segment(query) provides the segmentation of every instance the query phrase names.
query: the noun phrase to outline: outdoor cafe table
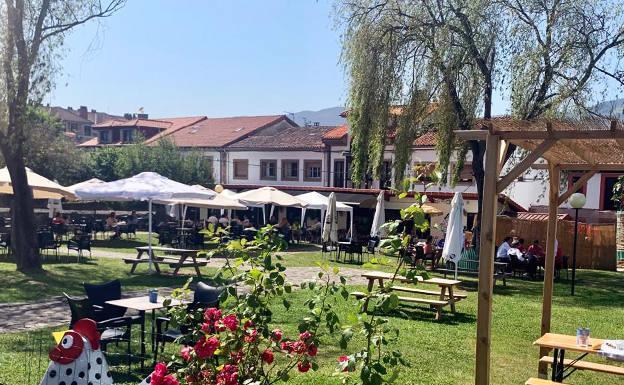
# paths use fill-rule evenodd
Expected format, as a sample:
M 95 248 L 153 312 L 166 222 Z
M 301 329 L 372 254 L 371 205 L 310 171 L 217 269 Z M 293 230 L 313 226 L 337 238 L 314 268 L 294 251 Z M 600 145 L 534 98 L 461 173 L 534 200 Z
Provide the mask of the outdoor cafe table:
M 576 344 L 576 336 L 551 333 L 546 333 L 532 344 L 542 348 L 553 349 L 553 355 L 552 360 L 548 357 L 542 357 L 539 362 L 547 362 L 552 365 L 552 381 L 557 382 L 561 382 L 572 373 L 578 369 L 590 370 L 619 375 L 624 375 L 624 368 L 615 366 L 586 362 L 580 363 L 581 360 L 590 354 L 599 354 L 604 340 L 595 338 L 589 338 L 589 344 L 586 346 Z M 565 350 L 580 353 L 582 354 L 578 357 L 571 360 L 565 360 Z
M 465 294 L 454 294 L 454 287 L 458 286 L 462 282 L 457 280 L 438 278 L 425 279 L 420 276 L 413 278 L 420 283 L 436 285 L 440 288 L 439 295 L 439 300 L 429 300 L 410 297 L 401 297 L 398 299 L 409 300 L 414 302 L 429 303 L 437 307 L 436 319 L 440 319 L 441 315 L 441 307 L 449 305 L 453 314 L 456 310 L 455 305 L 457 301 L 467 298 Z M 368 280 L 368 293 L 372 291 L 377 280 L 379 287 L 383 288 L 385 280 L 392 280 L 394 274 L 378 271 L 371 271 L 361 275 Z M 393 291 L 402 291 L 412 293 L 430 295 L 438 294 L 433 291 L 400 287 L 394 287 Z M 403 276 L 397 275 L 395 281 L 403 283 L 412 283 L 414 279 L 409 279 Z M 367 302 L 363 308 L 366 311 Z
M 152 246 L 152 262 L 157 273 L 160 273 L 159 264 L 167 264 L 174 267 L 173 275 L 177 275 L 181 267 L 194 267 L 197 276 L 201 278 L 200 266 L 205 266 L 208 262 L 196 260 L 199 250 L 187 249 L 180 249 L 156 246 Z M 149 253 L 149 246 L 141 246 L 136 247 L 137 253 L 137 258 L 123 258 L 124 262 L 132 265 L 130 273 L 133 274 L 138 264 L 149 262 L 149 258 L 142 258 L 143 253 Z M 160 252 L 168 254 L 164 257 L 157 257 L 154 252 Z M 192 262 L 184 262 L 190 258 Z
M 146 311 L 151 311 L 151 316 L 152 320 L 151 325 L 151 350 L 154 354 L 155 318 L 155 311 L 160 309 L 165 308 L 164 302 L 166 298 L 162 296 L 158 296 L 156 304 L 149 301 L 149 296 L 138 296 L 140 297 L 125 298 L 123 299 L 107 301 L 106 304 L 112 305 L 128 309 L 132 309 L 138 311 L 142 319 L 140 340 L 141 348 L 141 370 L 144 370 L 144 362 L 146 350 L 145 343 L 145 315 Z M 188 301 L 183 301 L 172 299 L 169 306 L 174 306 L 188 303 Z

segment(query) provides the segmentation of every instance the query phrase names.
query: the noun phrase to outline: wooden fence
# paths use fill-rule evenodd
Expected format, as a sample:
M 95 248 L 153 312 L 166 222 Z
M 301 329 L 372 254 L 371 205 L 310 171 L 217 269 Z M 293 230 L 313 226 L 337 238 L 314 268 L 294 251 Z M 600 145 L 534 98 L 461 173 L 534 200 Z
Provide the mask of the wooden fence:
M 594 224 L 578 223 L 577 255 L 577 267 L 591 269 L 615 271 L 617 262 L 616 251 L 616 224 Z M 547 227 L 547 221 L 521 220 L 521 219 L 499 216 L 497 220 L 496 235 L 496 245 L 500 244 L 506 235 L 510 235 L 525 239 L 525 244 L 527 248 L 533 240 L 537 239 L 545 250 Z M 566 221 L 560 220 L 557 227 L 557 238 L 564 255 L 569 256 L 571 261 L 574 238 L 574 221 Z

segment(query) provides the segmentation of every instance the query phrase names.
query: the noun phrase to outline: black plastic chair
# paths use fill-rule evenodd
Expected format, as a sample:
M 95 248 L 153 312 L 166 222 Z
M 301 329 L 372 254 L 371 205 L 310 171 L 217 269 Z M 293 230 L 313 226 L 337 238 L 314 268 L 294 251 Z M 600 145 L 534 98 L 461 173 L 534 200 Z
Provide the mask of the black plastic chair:
M 55 240 L 52 232 L 48 231 L 42 231 L 37 233 L 38 247 L 40 251 L 47 250 L 53 250 L 58 260 L 58 256 L 59 258 L 58 250 L 61 244 Z
M 131 359 L 131 331 L 132 321 L 131 317 L 119 317 L 98 321 L 94 310 L 94 306 L 88 298 L 75 298 L 63 293 L 68 303 L 71 313 L 71 318 L 69 326 L 70 330 L 78 320 L 86 318 L 93 319 L 96 323 L 97 330 L 100 332 L 100 343 L 102 352 L 106 352 L 108 344 L 112 343 L 127 342 L 126 350 L 128 367 L 130 371 Z
M 154 359 L 157 359 L 159 344 L 161 344 L 161 352 L 163 352 L 165 347 L 165 343 L 170 342 L 178 341 L 183 344 L 191 344 L 193 341 L 185 341 L 184 336 L 190 333 L 190 327 L 181 324 L 179 329 L 168 329 L 170 318 L 166 317 L 158 317 L 156 320 L 156 329 L 154 355 Z M 226 288 L 220 287 L 214 287 L 202 282 L 198 282 L 193 297 L 193 302 L 187 305 L 187 313 L 194 312 L 203 309 L 214 307 L 218 308 L 220 303 L 220 296 Z
M 82 283 L 87 297 L 93 306 L 95 316 L 94 320 L 99 321 L 105 320 L 113 318 L 124 317 L 127 309 L 117 306 L 107 304 L 106 302 L 109 301 L 121 299 L 122 295 L 121 284 L 120 280 L 114 280 L 101 284 L 96 284 Z M 139 316 L 132 316 L 133 323 L 141 323 L 143 319 Z
M 11 234 L 9 233 L 0 233 L 0 248 L 4 249 L 4 254 L 6 255 L 10 255 L 11 253 Z
M 77 251 L 78 255 L 78 261 L 82 257 L 85 250 L 89 252 L 89 258 L 91 258 L 91 234 L 83 234 L 81 235 L 77 235 L 73 238 L 69 240 L 67 244 L 68 250 L 72 250 Z
M 98 233 L 102 233 L 104 237 L 106 230 L 104 222 L 102 219 L 97 219 L 93 222 L 92 226 L 92 230 L 94 234 L 94 239 L 97 239 L 97 235 Z

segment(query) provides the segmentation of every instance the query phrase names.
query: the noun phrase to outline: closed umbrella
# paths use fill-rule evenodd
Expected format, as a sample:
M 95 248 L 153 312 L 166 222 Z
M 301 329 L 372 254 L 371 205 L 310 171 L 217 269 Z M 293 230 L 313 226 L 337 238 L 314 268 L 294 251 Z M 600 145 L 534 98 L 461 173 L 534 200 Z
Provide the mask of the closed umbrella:
M 28 185 L 32 188 L 34 199 L 59 199 L 64 198 L 70 200 L 76 200 L 76 195 L 67 188 L 60 185 L 34 172 L 28 168 L 26 168 L 27 179 Z M 7 167 L 0 169 L 0 194 L 13 194 L 13 190 L 11 178 Z
M 381 227 L 385 222 L 385 207 L 384 192 L 381 190 L 377 198 L 376 207 L 370 234 L 371 237 L 382 237 L 382 231 Z
M 76 193 L 82 200 L 127 201 L 148 201 L 148 230 L 149 270 L 151 273 L 152 267 L 152 252 L 151 248 L 152 218 L 152 205 L 153 201 L 162 201 L 178 199 L 211 199 L 217 194 L 209 190 L 204 190 L 181 183 L 177 182 L 153 172 L 143 172 L 132 177 L 106 183 L 86 185 L 76 189 Z
M 332 192 L 329 197 L 328 201 L 327 210 L 325 215 L 323 228 L 322 231 L 322 240 L 324 243 L 331 242 L 333 243 L 338 241 L 337 226 L 338 228 L 337 215 L 336 202 L 336 198 L 335 193 Z
M 442 256 L 446 262 L 451 261 L 455 264 L 455 276 L 457 279 L 457 273 L 458 263 L 462 256 L 462 252 L 464 244 L 463 221 L 463 211 L 464 204 L 461 193 L 456 192 L 451 203 L 451 211 L 449 215 Z

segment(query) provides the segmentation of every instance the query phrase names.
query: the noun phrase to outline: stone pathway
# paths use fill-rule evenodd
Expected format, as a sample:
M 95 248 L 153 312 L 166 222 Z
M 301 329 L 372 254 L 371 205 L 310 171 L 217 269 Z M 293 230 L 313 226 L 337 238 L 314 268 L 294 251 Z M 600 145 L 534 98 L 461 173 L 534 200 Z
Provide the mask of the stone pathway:
M 0 333 L 14 332 L 39 329 L 45 327 L 68 324 L 70 319 L 70 314 L 68 306 L 62 297 L 57 297 L 41 302 L 0 304 Z M 316 279 L 320 268 L 316 267 L 293 267 L 286 270 L 287 279 L 296 287 L 302 282 Z M 366 280 L 361 277 L 362 270 L 348 267 L 343 267 L 340 272 L 347 280 L 348 284 L 360 285 L 366 284 Z M 223 259 L 216 258 L 211 260 L 208 266 L 213 267 L 220 267 L 225 263 Z M 146 294 L 144 290 L 125 293 L 128 297 Z M 160 288 L 164 294 L 170 292 L 171 288 Z M 106 253 L 107 257 L 118 258 L 112 253 Z M 127 254 L 115 253 L 125 257 Z

